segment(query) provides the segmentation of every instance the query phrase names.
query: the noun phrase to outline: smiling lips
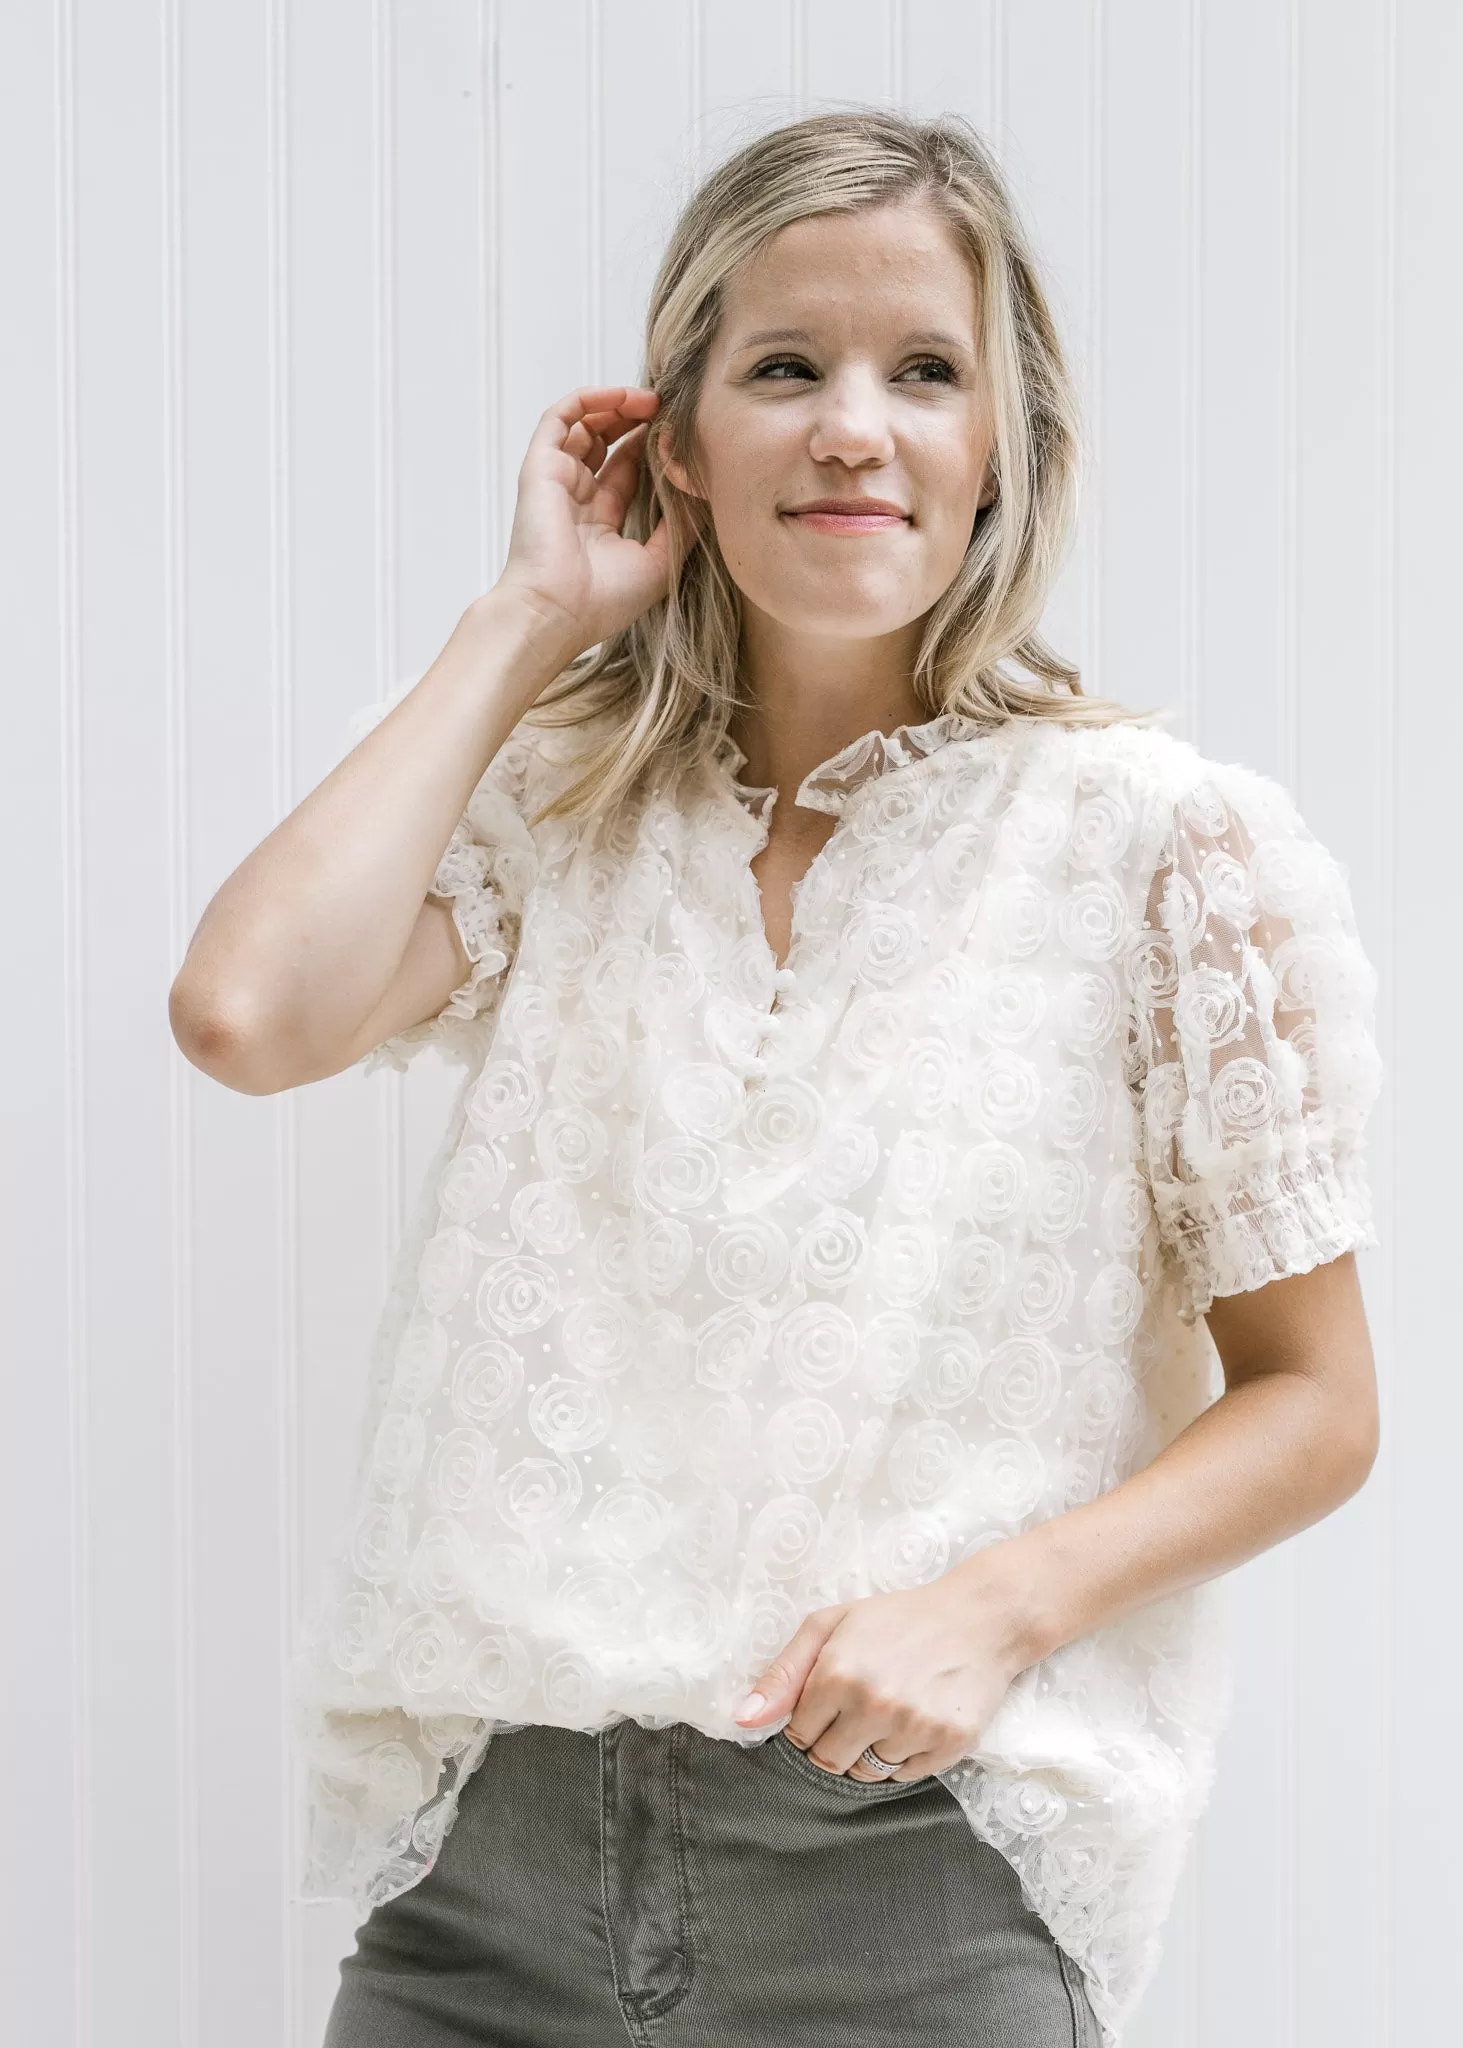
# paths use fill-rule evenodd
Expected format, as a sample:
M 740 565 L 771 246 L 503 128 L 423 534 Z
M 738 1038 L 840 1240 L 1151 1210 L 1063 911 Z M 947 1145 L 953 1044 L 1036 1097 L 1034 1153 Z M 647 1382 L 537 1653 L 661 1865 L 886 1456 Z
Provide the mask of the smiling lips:
M 909 515 L 898 505 L 881 499 L 860 497 L 843 499 L 822 499 L 789 509 L 785 516 L 817 531 L 841 534 L 859 534 L 875 532 L 908 523 Z

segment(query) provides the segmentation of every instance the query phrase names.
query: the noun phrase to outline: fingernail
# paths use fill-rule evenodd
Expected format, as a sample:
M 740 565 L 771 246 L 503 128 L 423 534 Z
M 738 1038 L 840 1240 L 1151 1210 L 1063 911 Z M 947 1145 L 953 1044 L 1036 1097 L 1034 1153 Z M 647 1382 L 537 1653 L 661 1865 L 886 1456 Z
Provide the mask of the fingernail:
M 744 1700 L 735 1717 L 738 1721 L 753 1718 L 763 1710 L 767 1703 L 765 1698 L 760 1692 L 752 1691 Z

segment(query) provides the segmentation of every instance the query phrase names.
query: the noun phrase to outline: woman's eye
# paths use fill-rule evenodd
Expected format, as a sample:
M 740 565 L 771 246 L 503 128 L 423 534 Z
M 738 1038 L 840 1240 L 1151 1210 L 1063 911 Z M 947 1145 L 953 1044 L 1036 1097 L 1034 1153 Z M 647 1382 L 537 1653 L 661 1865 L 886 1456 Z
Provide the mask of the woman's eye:
M 921 376 L 921 381 L 931 381 L 952 382 L 956 381 L 956 372 L 953 365 L 943 358 L 935 357 L 926 357 L 909 366 L 910 370 L 927 374 Z
M 771 360 L 759 365 L 753 374 L 760 379 L 773 377 L 773 372 L 788 371 L 794 376 L 810 377 L 814 374 L 809 365 L 799 359 L 785 357 Z M 779 378 L 775 381 L 784 381 Z

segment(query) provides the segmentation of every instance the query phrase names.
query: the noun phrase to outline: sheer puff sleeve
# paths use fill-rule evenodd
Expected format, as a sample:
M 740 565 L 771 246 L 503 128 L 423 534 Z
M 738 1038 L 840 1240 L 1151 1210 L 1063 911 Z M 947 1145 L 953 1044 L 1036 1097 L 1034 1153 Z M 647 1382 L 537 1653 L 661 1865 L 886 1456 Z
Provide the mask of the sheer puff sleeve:
M 475 788 L 439 860 L 428 894 L 448 904 L 470 965 L 470 973 L 437 1014 L 383 1040 L 356 1063 L 365 1074 L 384 1068 L 402 1071 L 425 1046 L 434 1045 L 452 1062 L 467 1063 L 495 1016 L 518 945 L 524 903 L 537 869 L 536 852 L 527 824 L 530 776 L 535 756 L 533 728 L 516 726 Z M 414 687 L 414 680 L 399 686 L 387 700 L 363 708 L 350 722 L 347 753 Z
M 1246 767 L 1205 761 L 1177 795 L 1166 795 L 1143 924 L 1129 958 L 1129 1082 L 1138 1105 L 1143 1166 L 1152 1190 L 1163 1256 L 1177 1269 L 1181 1320 L 1192 1324 L 1216 1296 L 1245 1292 L 1376 1243 L 1364 1147 L 1364 1128 L 1384 1077 L 1374 1035 L 1376 975 L 1359 941 L 1346 871 L 1307 828 L 1284 786 Z

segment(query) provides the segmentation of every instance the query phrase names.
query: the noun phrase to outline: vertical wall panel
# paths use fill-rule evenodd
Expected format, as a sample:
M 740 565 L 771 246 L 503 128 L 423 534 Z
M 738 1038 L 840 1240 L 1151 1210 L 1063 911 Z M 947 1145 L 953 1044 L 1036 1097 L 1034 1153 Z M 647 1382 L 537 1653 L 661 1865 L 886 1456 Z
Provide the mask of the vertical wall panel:
M 1384 318 L 1390 314 L 1384 272 L 1390 91 L 1385 14 L 1370 0 L 1306 0 L 1298 22 L 1295 444 L 1296 788 L 1315 831 L 1346 849 L 1363 936 L 1380 965 L 1386 940 L 1392 868 L 1391 696 L 1385 663 L 1387 593 L 1384 574 L 1389 482 Z M 1386 1670 L 1380 1656 L 1386 1593 L 1382 1518 L 1390 1492 L 1390 1440 L 1382 1470 L 1362 1493 L 1296 1544 L 1295 1921 L 1318 1933 L 1295 1950 L 1296 2039 L 1302 2048 L 1386 2039 L 1381 1945 L 1354 1932 L 1385 1925 L 1387 1808 L 1383 1774 L 1365 1765 L 1383 1742 Z M 1371 1257 L 1365 1275 L 1368 1305 L 1384 1342 L 1393 1307 L 1384 1261 Z M 1388 1157 L 1394 1099 L 1381 1104 L 1373 1139 L 1378 1165 Z
M 276 2037 L 287 2030 L 288 1812 L 283 1793 L 286 1753 L 279 1704 L 288 1549 L 289 1425 L 284 1391 L 296 1360 L 289 1286 L 295 1229 L 284 1139 L 295 1121 L 295 1104 L 234 1096 L 185 1067 L 187 1234 L 179 1285 L 186 1311 L 184 1466 L 187 1580 L 187 1757 L 196 1808 L 185 1892 L 198 1923 L 183 2028 L 189 2041 Z M 182 715 L 187 774 L 183 827 L 187 934 L 219 880 L 279 816 L 279 680 L 274 666 L 272 336 L 270 259 L 268 46 L 262 14 L 238 9 L 207 32 L 185 11 L 178 39 L 180 182 L 176 280 L 180 446 L 176 468 L 177 630 L 184 658 Z
M 1463 999 L 1463 955 L 1452 935 L 1457 763 L 1463 756 L 1463 716 L 1459 696 L 1458 479 L 1463 473 L 1463 407 L 1456 366 L 1463 358 L 1463 283 L 1456 258 L 1463 138 L 1455 116 L 1463 90 L 1463 12 L 1400 4 L 1397 17 L 1395 394 L 1386 423 L 1395 451 L 1397 517 L 1393 543 L 1396 791 L 1394 928 L 1395 1120 L 1401 1143 L 1391 1237 L 1396 1289 L 1395 1370 L 1388 1373 L 1395 1511 L 1389 1554 L 1387 1663 L 1394 1680 L 1386 1745 L 1376 1758 L 1394 1830 L 1387 1857 L 1386 1964 L 1388 2048 L 1402 2048 L 1443 2025 L 1437 2002 L 1453 1965 L 1452 1931 L 1463 1916 L 1463 1868 L 1457 1852 L 1458 1799 L 1450 1766 L 1463 1681 L 1458 1638 L 1458 1451 L 1463 1415 L 1459 1336 L 1456 1167 L 1460 1109 L 1437 1053 L 1439 1021 L 1457 1015 Z
M 6 1647 L 2 1801 L 15 1844 L 25 1844 L 24 1876 L 11 1879 L 0 1924 L 0 2035 L 19 2041 L 82 2043 L 86 2040 L 90 1881 L 84 1555 L 79 1542 L 87 1357 L 82 1210 L 87 1137 L 76 1079 L 80 1047 L 79 770 L 75 741 L 79 614 L 75 457 L 74 48 L 70 7 L 0 11 L 0 190 L 30 195 L 27 206 L 0 205 L 0 264 L 10 301 L 0 322 L 0 444 L 7 452 L 5 486 L 0 489 L 0 615 L 6 622 L 4 704 L 9 753 L 0 756 L 0 867 L 7 878 L 36 877 L 6 897 L 8 979 L 0 1019 L 0 1367 L 4 1554 L 0 1561 L 0 1630 Z
M 81 1112 L 86 1131 L 84 1312 L 89 1335 L 83 1437 L 86 1490 L 78 1522 L 79 1564 L 87 1585 L 89 1936 L 81 1964 L 94 2039 L 144 2033 L 161 2048 L 180 2040 L 179 1706 L 178 1505 L 175 1494 L 174 1253 L 170 1128 L 172 1054 L 165 1029 L 165 998 L 172 969 L 166 661 L 162 239 L 164 111 L 159 20 L 81 0 L 76 8 L 77 453 L 80 500 L 79 754 L 82 862 L 77 917 L 84 976 L 78 1003 Z
M 1082 388 L 1089 454 L 1080 537 L 1046 622 L 1095 690 L 1174 707 L 1200 747 L 1280 776 L 1350 872 L 1362 933 L 1383 975 L 1384 1091 L 1371 1147 L 1383 1246 L 1360 1261 L 1383 1389 L 1383 1453 L 1368 1487 L 1325 1523 L 1231 1575 L 1238 1691 L 1219 1776 L 1129 2048 L 1372 2048 L 1444 2035 L 1453 2013 L 1433 1931 L 1457 1898 L 1456 1803 L 1444 1770 L 1460 1678 L 1449 1632 L 1457 1343 L 1446 1167 L 1462 1122 L 1431 1045 L 1463 1000 L 1443 895 L 1459 719 L 1454 639 L 1463 300 L 1457 273 L 1463 25 L 1448 0 L 743 0 L 310 0 L 126 8 L 57 0 L 0 19 L 0 253 L 11 289 L 1 401 L 0 578 L 12 688 L 0 805 L 12 957 L 0 1309 L 17 1369 L 7 1382 L 9 1813 L 25 1855 L 3 1934 L 6 2038 L 70 2048 L 313 2048 L 354 1916 L 289 1896 L 301 1785 L 285 1739 L 284 1653 L 351 1495 L 367 1350 L 397 1243 L 456 1082 L 434 1063 L 261 1100 L 232 1096 L 186 1066 L 166 1033 L 166 992 L 188 934 L 218 883 L 327 769 L 354 709 L 427 663 L 501 563 L 524 443 L 543 407 L 579 382 L 638 378 L 644 293 L 694 168 L 795 110 L 862 98 L 972 117 L 1009 167 Z
M 1282 615 L 1288 542 L 1285 525 L 1288 486 L 1287 355 L 1291 299 L 1289 216 L 1292 200 L 1288 126 L 1291 103 L 1291 0 L 1239 0 L 1224 9 L 1201 8 L 1199 284 L 1202 331 L 1198 389 L 1202 497 L 1199 629 L 1202 652 L 1203 717 L 1193 737 L 1221 759 L 1242 758 L 1287 774 L 1289 638 Z
M 622 35 L 614 7 L 602 6 L 599 58 L 600 94 L 596 160 L 590 172 L 597 250 L 591 270 L 599 300 L 595 315 L 600 355 L 585 366 L 591 375 L 609 382 L 638 383 L 641 373 L 644 308 L 665 239 L 691 184 L 690 167 L 706 132 L 700 118 L 704 108 L 718 109 L 715 80 L 707 75 L 704 34 L 695 9 L 680 0 L 641 0 L 636 37 Z M 648 127 L 643 115 L 647 98 L 660 109 L 656 124 Z
M 1090 402 L 1096 375 L 1093 323 L 1096 316 L 1101 219 L 1094 173 L 1095 71 L 1101 15 L 1094 0 L 1076 6 L 1069 0 L 1033 0 L 1002 8 L 1001 157 L 1011 175 L 1049 287 L 1053 310 L 1084 400 Z M 1087 669 L 1095 665 L 1096 651 L 1090 629 L 1095 595 L 1090 568 L 1098 544 L 1100 505 L 1095 499 L 1052 597 L 1045 631 L 1057 651 Z M 1088 402 L 1087 435 L 1101 426 Z
M 932 33 L 927 11 L 914 0 L 902 0 L 896 10 L 899 41 L 900 103 L 921 114 L 962 113 L 999 147 L 1002 139 L 1000 81 L 1002 0 L 972 0 L 970 4 L 943 10 L 937 33 Z
M 895 54 L 893 10 L 887 0 L 805 0 L 801 11 L 800 59 L 811 113 L 818 103 L 833 104 L 851 100 L 879 103 L 891 96 Z
M 714 161 L 745 135 L 793 115 L 794 80 L 802 77 L 803 47 L 800 9 L 790 0 L 750 0 L 730 8 L 715 0 L 695 0 L 694 12 L 701 56 L 697 70 L 697 134 L 702 158 Z
M 396 12 L 393 79 L 395 149 L 391 198 L 397 225 L 394 272 L 395 370 L 397 447 L 395 469 L 401 655 L 414 673 L 434 658 L 478 583 L 481 554 L 479 478 L 482 456 L 482 309 L 478 279 L 480 200 L 477 174 L 480 119 L 477 11 L 454 0 L 432 1 Z
M 1169 0 L 1131 0 L 1108 8 L 1102 25 L 1105 92 L 1099 205 L 1103 270 L 1097 343 L 1102 369 L 1096 428 L 1102 456 L 1088 495 L 1103 538 L 1101 614 L 1096 644 L 1088 649 L 1094 667 L 1093 686 L 1133 706 L 1179 703 L 1183 670 L 1188 535 L 1186 526 L 1189 333 L 1185 261 L 1194 224 L 1186 171 L 1190 124 L 1188 11 Z

